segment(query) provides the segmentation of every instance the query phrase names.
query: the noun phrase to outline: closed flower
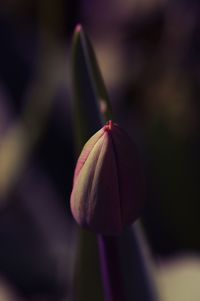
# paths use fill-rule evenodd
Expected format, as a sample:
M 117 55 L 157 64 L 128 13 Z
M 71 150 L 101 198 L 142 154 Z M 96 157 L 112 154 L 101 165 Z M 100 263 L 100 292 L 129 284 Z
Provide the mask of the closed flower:
M 125 226 L 130 224 L 136 220 L 139 216 L 143 207 L 144 200 L 143 185 L 143 179 L 140 162 L 137 149 L 127 134 L 116 124 L 111 121 L 92 136 L 85 145 L 81 153 L 76 166 L 74 177 L 73 189 L 71 195 L 71 208 L 73 216 L 79 225 L 83 227 L 104 235 L 120 234 Z

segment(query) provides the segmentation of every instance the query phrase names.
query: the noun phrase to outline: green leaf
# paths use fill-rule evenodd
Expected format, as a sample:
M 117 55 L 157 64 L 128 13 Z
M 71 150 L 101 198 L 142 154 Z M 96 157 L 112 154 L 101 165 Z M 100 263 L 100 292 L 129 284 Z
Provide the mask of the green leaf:
M 159 300 L 159 295 L 155 285 L 154 273 L 152 260 L 142 227 L 138 220 L 131 228 L 126 230 L 122 236 L 118 240 L 118 248 L 120 256 L 120 261 L 121 269 L 123 276 L 123 283 L 127 294 L 126 299 L 128 301 L 134 300 L 157 301 Z
M 86 142 L 94 133 L 100 129 L 105 122 L 105 120 L 100 111 L 100 103 L 101 99 L 106 99 L 106 103 L 108 103 L 108 99 L 92 47 L 82 28 L 78 25 L 75 31 L 73 39 L 72 56 L 72 71 L 73 89 L 74 97 L 73 101 L 74 113 L 75 141 L 77 148 L 77 152 L 79 153 Z M 92 233 L 87 232 L 80 229 L 79 236 L 79 242 L 77 254 L 73 289 L 74 287 L 74 294 L 73 299 L 76 301 L 100 301 L 104 300 L 99 260 L 99 255 L 96 235 Z
M 100 301 L 104 300 L 102 283 L 99 262 L 99 258 L 97 242 L 96 237 L 93 233 L 87 232 L 83 230 L 80 230 L 79 242 L 75 273 L 74 281 L 73 294 L 74 292 L 73 300 L 78 301 Z
M 78 25 L 75 30 L 73 41 L 72 54 L 72 75 L 74 95 L 74 113 L 75 121 L 76 141 L 80 150 L 84 144 L 95 132 L 101 128 L 105 121 L 111 118 L 111 108 L 105 86 L 104 85 L 100 70 L 98 66 L 96 58 L 90 42 L 88 38 L 80 25 Z

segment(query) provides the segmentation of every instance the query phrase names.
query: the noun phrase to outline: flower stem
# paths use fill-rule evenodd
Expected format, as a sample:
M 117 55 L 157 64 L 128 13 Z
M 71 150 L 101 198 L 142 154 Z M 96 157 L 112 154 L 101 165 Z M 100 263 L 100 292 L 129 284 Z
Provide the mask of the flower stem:
M 118 247 L 117 248 L 118 243 L 116 237 L 112 236 L 105 236 L 99 235 L 98 238 L 99 251 L 101 267 L 102 278 L 104 289 L 105 297 L 105 301 L 124 301 L 125 299 L 123 286 L 123 282 L 121 278 L 121 273 L 120 262 L 119 258 Z

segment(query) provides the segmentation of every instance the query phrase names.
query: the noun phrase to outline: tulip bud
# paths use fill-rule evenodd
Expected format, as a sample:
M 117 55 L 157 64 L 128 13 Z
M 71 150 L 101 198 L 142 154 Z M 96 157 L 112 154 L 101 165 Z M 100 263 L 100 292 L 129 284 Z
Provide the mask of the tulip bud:
M 83 227 L 104 235 L 115 234 L 120 234 L 125 226 L 135 221 L 139 216 L 143 207 L 143 179 L 137 151 L 136 147 L 126 133 L 116 124 L 111 121 L 90 138 L 84 147 L 81 153 L 76 166 L 74 177 L 73 189 L 71 195 L 71 207 L 72 213 L 77 223 Z

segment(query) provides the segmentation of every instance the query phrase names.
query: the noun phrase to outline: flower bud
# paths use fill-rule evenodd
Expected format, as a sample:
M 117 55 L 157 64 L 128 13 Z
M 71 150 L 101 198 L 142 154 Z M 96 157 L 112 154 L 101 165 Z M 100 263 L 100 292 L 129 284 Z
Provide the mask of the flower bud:
M 77 223 L 83 227 L 105 235 L 114 234 L 120 234 L 125 226 L 135 221 L 139 216 L 143 207 L 144 194 L 143 191 L 143 179 L 137 149 L 127 134 L 116 124 L 111 121 L 92 136 L 85 145 L 81 153 L 76 166 L 74 177 L 73 189 L 71 195 L 71 207 L 72 213 Z

